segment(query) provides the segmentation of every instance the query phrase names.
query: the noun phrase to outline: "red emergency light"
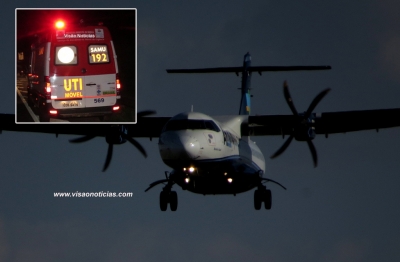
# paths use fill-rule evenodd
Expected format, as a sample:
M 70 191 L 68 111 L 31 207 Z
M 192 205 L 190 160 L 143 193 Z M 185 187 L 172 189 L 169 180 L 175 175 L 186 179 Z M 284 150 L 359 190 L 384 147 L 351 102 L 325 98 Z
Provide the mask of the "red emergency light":
M 59 20 L 55 23 L 55 27 L 58 29 L 64 29 L 65 25 L 64 21 L 60 20 Z

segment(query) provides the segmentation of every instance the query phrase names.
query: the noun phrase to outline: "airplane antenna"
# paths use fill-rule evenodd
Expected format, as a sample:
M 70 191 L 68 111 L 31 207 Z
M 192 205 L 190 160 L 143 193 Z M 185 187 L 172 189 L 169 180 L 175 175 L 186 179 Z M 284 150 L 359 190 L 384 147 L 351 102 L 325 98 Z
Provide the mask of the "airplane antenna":
M 193 105 L 191 105 L 191 112 L 193 112 Z

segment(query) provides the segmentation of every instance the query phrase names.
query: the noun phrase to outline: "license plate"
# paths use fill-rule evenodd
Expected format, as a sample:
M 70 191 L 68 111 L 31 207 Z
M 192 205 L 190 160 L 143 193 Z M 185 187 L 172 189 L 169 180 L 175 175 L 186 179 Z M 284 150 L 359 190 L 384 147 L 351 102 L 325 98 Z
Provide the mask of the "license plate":
M 61 102 L 61 103 L 64 108 L 78 107 L 79 103 L 78 105 L 78 101 L 65 101 Z

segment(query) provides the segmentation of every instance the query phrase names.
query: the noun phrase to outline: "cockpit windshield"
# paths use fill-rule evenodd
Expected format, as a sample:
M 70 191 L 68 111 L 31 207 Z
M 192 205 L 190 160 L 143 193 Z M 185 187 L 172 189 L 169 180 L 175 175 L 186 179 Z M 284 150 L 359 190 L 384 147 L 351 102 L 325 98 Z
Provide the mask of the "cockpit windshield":
M 211 130 L 216 132 L 220 132 L 220 130 L 218 126 L 211 120 L 196 120 L 186 119 L 183 119 L 179 120 L 170 120 L 167 124 L 164 131 L 168 131 L 185 130 L 189 129 L 194 130 Z

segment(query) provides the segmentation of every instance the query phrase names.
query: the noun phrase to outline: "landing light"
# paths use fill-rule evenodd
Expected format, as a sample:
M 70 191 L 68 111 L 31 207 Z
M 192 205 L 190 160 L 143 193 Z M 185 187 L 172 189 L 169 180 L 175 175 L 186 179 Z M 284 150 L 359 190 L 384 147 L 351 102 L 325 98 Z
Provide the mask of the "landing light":
M 186 184 L 187 184 L 191 181 L 190 180 L 188 177 L 184 179 Z
M 231 178 L 229 178 L 227 179 L 228 183 L 232 183 L 233 181 L 233 179 Z
M 193 173 L 195 169 L 194 167 L 190 167 L 189 170 L 189 172 Z

